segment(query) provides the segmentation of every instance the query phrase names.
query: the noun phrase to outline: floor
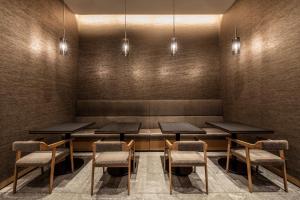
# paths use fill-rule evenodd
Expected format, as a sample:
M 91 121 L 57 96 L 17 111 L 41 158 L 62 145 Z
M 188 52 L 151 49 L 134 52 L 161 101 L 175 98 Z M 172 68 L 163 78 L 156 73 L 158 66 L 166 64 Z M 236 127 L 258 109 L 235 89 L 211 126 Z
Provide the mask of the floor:
M 168 183 L 168 176 L 163 172 L 162 163 L 162 152 L 142 152 L 137 154 L 138 158 L 138 166 L 137 173 L 132 175 L 131 180 L 131 195 L 127 196 L 127 176 L 120 178 L 112 177 L 106 173 L 103 175 L 101 168 L 97 168 L 95 172 L 95 183 L 94 196 L 90 197 L 91 161 L 91 154 L 87 153 L 76 154 L 77 157 L 81 157 L 85 160 L 85 164 L 74 173 L 55 177 L 54 189 L 51 195 L 48 194 L 48 172 L 40 176 L 40 170 L 36 170 L 21 178 L 18 183 L 18 192 L 12 195 L 12 184 L 0 190 L 0 199 L 20 199 L 24 200 L 47 199 L 73 199 L 105 199 L 109 200 L 114 199 L 137 199 L 154 200 L 159 199 L 164 200 L 179 199 L 194 200 L 192 199 L 223 200 L 264 200 L 268 199 L 275 200 L 300 200 L 300 189 L 292 184 L 289 184 L 289 192 L 287 193 L 282 190 L 283 186 L 281 178 L 263 168 L 256 174 L 253 182 L 254 186 L 254 193 L 249 193 L 247 187 L 247 181 L 246 177 L 226 173 L 217 163 L 217 159 L 224 155 L 224 153 L 209 152 L 208 172 L 209 182 L 209 194 L 204 194 L 204 172 L 203 168 L 199 167 L 196 172 L 186 177 L 181 177 L 173 176 L 173 180 L 174 190 L 172 195 L 169 194 Z

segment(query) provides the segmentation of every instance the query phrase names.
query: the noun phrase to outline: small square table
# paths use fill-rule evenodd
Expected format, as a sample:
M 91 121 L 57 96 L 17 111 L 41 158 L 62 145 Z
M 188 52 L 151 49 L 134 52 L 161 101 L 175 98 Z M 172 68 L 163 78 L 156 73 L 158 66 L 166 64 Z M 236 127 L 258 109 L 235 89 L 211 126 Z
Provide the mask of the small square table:
M 141 127 L 141 123 L 140 122 L 136 123 L 118 122 L 114 122 L 106 125 L 99 129 L 95 130 L 95 134 L 119 134 L 120 136 L 120 141 L 124 141 L 125 138 L 124 137 L 125 134 L 138 134 Z
M 183 134 L 205 134 L 206 132 L 202 129 L 195 126 L 189 123 L 179 122 L 159 122 L 159 126 L 163 134 L 175 134 L 176 136 L 176 141 L 180 141 L 180 135 Z

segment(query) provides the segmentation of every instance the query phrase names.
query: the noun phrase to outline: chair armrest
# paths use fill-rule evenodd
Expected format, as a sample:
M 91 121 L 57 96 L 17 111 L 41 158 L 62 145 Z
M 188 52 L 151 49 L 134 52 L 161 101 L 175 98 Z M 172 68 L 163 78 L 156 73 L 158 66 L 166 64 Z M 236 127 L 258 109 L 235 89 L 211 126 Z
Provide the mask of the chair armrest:
M 135 144 L 135 142 L 136 141 L 132 140 L 128 143 L 128 146 L 127 144 L 128 149 L 133 149 Z
M 248 148 L 256 148 L 256 144 L 252 144 L 241 140 L 235 139 L 234 139 L 227 137 L 227 139 L 229 142 L 233 142 L 237 144 L 241 145 Z
M 166 146 L 167 148 L 171 150 L 173 145 L 172 144 L 169 140 L 165 140 Z
M 51 149 L 56 148 L 60 146 L 69 142 L 72 142 L 73 139 L 65 139 L 67 140 L 62 140 L 48 145 L 49 148 Z

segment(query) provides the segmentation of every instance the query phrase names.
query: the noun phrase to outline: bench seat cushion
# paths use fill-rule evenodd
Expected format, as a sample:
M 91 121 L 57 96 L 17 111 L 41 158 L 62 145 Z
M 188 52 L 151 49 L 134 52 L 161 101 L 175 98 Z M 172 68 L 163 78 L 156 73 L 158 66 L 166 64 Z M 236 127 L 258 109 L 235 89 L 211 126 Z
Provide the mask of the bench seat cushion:
M 122 166 L 126 167 L 128 166 L 129 152 L 125 151 L 119 151 L 117 152 L 106 152 L 98 153 L 96 154 L 95 163 L 98 166 Z
M 172 165 L 181 166 L 198 165 L 202 165 L 205 163 L 203 153 L 194 151 L 172 151 L 171 154 Z
M 17 166 L 42 166 L 50 164 L 52 156 L 52 151 L 35 151 L 23 157 L 22 157 L 16 162 Z M 69 154 L 69 150 L 67 149 L 57 149 L 55 157 L 57 159 L 63 158 Z

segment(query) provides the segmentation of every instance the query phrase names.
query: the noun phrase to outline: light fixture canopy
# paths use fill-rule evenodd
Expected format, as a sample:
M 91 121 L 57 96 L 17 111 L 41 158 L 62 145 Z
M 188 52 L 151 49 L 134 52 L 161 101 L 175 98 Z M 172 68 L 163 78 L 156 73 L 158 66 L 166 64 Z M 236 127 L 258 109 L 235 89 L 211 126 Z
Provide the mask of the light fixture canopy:
M 237 33 L 237 29 L 235 26 L 235 34 L 232 40 L 232 54 L 235 55 L 240 54 L 240 37 L 238 37 Z
M 59 48 L 60 54 L 64 56 L 68 54 L 68 45 L 65 34 L 65 3 L 63 0 L 63 35 L 60 39 L 59 44 Z
M 127 37 L 127 9 L 126 0 L 124 0 L 124 38 L 122 42 L 122 53 L 125 57 L 128 56 L 130 47 L 129 44 L 129 39 Z

